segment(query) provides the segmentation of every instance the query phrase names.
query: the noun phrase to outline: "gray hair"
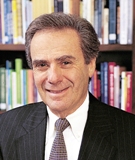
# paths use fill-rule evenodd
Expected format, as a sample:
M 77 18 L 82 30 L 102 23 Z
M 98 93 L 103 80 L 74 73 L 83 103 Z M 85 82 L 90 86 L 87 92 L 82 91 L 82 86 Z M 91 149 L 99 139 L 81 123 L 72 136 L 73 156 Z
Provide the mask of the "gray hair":
M 30 51 L 30 47 L 31 41 L 34 35 L 37 31 L 42 30 L 57 29 L 55 30 L 61 29 L 68 28 L 76 30 L 80 39 L 80 43 L 83 54 L 85 61 L 86 64 L 89 64 L 92 58 L 97 58 L 98 55 L 100 42 L 99 41 L 96 33 L 92 25 L 85 19 L 74 15 L 62 13 L 52 13 L 50 14 L 44 14 L 38 17 L 34 20 L 31 23 L 28 28 L 26 32 L 25 39 L 25 45 L 26 57 L 29 67 L 32 68 L 32 63 Z

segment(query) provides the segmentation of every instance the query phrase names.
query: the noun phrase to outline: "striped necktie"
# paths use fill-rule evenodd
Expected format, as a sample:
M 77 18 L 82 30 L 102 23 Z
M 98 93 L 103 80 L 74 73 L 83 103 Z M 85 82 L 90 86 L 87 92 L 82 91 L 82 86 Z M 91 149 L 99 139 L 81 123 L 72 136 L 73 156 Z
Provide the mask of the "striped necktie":
M 68 121 L 66 120 L 68 119 L 63 118 L 65 119 L 60 118 L 56 121 L 55 125 L 56 131 L 56 136 L 53 143 L 51 151 L 49 160 L 67 160 L 67 153 L 64 139 L 63 135 L 63 131 L 70 125 Z

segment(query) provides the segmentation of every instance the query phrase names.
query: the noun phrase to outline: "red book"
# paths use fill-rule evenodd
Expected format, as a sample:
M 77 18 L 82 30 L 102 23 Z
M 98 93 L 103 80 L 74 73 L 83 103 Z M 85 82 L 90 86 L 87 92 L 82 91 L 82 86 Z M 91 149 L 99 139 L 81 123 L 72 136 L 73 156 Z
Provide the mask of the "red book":
M 131 113 L 132 111 L 132 72 L 131 71 L 127 71 L 126 73 L 127 81 L 127 98 L 126 107 L 126 111 Z
M 109 105 L 114 106 L 114 66 L 117 64 L 114 62 L 108 62 L 108 97 L 109 97 L 108 101 Z

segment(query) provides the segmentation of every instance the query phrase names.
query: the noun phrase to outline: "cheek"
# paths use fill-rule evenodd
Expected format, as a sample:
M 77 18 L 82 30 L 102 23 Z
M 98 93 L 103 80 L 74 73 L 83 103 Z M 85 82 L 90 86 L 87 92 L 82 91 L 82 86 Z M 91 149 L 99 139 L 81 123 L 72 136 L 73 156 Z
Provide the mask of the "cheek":
M 43 79 L 40 74 L 34 73 L 34 79 L 36 87 L 39 87 L 42 83 Z

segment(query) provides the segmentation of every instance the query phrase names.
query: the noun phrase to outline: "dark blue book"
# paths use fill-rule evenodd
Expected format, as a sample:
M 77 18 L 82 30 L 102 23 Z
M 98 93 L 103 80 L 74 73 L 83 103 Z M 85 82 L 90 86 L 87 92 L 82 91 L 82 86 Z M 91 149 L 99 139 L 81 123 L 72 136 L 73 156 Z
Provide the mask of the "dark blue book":
M 117 35 L 116 37 L 117 30 L 117 26 L 116 28 L 117 24 L 117 7 L 116 3 L 117 5 L 116 1 L 118 0 L 109 0 L 109 44 L 116 44 L 117 42 Z

